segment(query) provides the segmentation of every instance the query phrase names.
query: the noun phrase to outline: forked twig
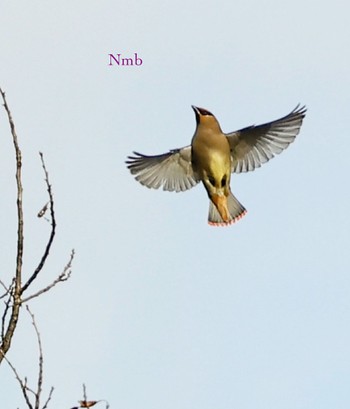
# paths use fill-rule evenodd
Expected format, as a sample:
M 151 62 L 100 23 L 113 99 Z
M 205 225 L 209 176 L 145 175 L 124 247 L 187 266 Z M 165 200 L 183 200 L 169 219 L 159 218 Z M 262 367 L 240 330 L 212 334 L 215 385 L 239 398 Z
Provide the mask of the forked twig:
M 13 365 L 8 359 L 1 349 L 0 350 L 0 356 L 1 354 L 3 358 L 8 364 L 12 370 L 17 380 L 20 385 L 24 398 L 29 409 L 33 409 L 33 407 L 31 403 L 27 392 L 29 391 L 29 390 L 26 384 L 26 378 L 24 383 L 18 373 L 16 369 Z
M 50 210 L 51 220 L 51 231 L 50 236 L 43 255 L 37 267 L 26 283 L 22 286 L 21 293 L 22 295 L 26 291 L 31 284 L 36 278 L 44 266 L 45 263 L 48 256 L 55 236 L 56 228 L 56 222 L 54 208 L 54 204 L 53 195 L 51 187 L 49 180 L 49 176 L 44 160 L 43 153 L 39 152 L 41 160 L 42 166 L 45 176 L 45 180 L 49 197 Z
M 72 249 L 69 261 L 68 262 L 61 273 L 59 275 L 53 282 L 44 288 L 22 300 L 22 303 L 25 303 L 34 298 L 35 298 L 48 291 L 52 288 L 57 284 L 61 282 L 67 281 L 70 278 L 71 274 L 71 268 L 75 253 L 74 249 Z
M 38 376 L 37 381 L 36 392 L 27 385 L 27 380 L 26 376 L 23 381 L 18 372 L 13 364 L 9 360 L 3 353 L 3 357 L 8 364 L 12 370 L 17 380 L 20 385 L 23 396 L 29 409 L 40 409 L 40 402 L 42 393 L 43 375 L 43 362 L 44 364 L 42 344 L 40 333 L 37 326 L 34 314 L 30 310 L 28 306 L 25 306 L 31 318 L 32 324 L 34 328 L 37 340 L 39 352 Z M 51 399 L 54 389 L 55 388 L 51 387 L 48 397 L 42 409 L 46 409 L 48 404 Z M 30 399 L 29 394 L 30 392 L 34 397 L 34 403 L 33 405 Z

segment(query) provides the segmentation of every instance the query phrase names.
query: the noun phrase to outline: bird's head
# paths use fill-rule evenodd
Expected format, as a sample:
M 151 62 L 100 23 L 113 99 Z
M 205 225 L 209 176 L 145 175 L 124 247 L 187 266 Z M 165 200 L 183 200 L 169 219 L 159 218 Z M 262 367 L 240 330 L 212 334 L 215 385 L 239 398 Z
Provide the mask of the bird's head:
M 192 109 L 194 110 L 196 117 L 197 123 L 200 122 L 201 117 L 206 116 L 213 116 L 213 114 L 207 110 L 203 108 L 197 107 L 193 105 L 192 104 Z
M 211 129 L 215 131 L 219 131 L 221 132 L 220 126 L 217 120 L 213 114 L 209 111 L 203 108 L 195 107 L 197 106 L 192 105 L 192 109 L 194 110 L 196 118 L 197 127 L 199 126 L 203 126 L 209 129 Z

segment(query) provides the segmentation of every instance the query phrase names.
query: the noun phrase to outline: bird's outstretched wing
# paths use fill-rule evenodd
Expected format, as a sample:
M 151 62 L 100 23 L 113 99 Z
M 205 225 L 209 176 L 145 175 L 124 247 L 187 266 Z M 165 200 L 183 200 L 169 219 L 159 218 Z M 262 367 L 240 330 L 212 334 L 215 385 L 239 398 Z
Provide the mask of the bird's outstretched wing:
M 251 126 L 232 133 L 226 134 L 231 147 L 232 165 L 232 172 L 238 173 L 251 171 L 265 163 L 288 147 L 290 143 L 292 143 L 299 132 L 306 110 L 305 106 L 301 107 L 298 105 L 291 113 L 280 119 L 264 124 L 257 126 Z
M 191 146 L 172 150 L 164 154 L 152 156 L 148 156 L 137 152 L 133 152 L 134 156 L 129 156 L 126 162 L 129 170 L 141 184 L 151 188 L 157 189 L 161 187 L 166 191 L 184 191 L 189 189 L 196 185 L 199 181 L 194 174 L 191 162 Z

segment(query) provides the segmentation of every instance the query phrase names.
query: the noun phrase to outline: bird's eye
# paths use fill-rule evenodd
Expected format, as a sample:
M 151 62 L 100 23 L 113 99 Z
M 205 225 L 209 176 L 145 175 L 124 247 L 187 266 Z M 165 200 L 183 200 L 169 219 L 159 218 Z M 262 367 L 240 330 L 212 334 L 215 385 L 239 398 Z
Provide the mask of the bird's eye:
M 211 176 L 209 176 L 208 179 L 210 183 L 214 188 L 215 186 L 215 179 Z
M 221 183 L 221 187 L 224 187 L 226 184 L 227 178 L 225 174 L 222 178 Z

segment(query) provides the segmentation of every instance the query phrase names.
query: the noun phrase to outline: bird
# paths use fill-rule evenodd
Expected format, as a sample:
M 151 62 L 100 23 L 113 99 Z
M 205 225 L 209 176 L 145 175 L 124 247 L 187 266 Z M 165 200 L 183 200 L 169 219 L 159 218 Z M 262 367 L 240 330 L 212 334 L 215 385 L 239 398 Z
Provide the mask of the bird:
M 276 120 L 259 125 L 254 125 L 229 133 L 223 133 L 216 117 L 209 110 L 192 105 L 196 120 L 196 128 L 190 145 L 177 149 L 173 149 L 166 153 L 150 156 L 134 151 L 126 160 L 127 167 L 136 180 L 146 187 L 156 189 L 161 188 L 165 191 L 187 191 L 202 181 L 209 198 L 209 206 L 208 223 L 213 226 L 228 226 L 242 218 L 247 212 L 245 208 L 232 193 L 230 186 L 231 173 L 241 173 L 253 171 L 287 148 L 295 139 L 299 132 L 306 113 L 306 107 L 298 105 L 289 114 Z

